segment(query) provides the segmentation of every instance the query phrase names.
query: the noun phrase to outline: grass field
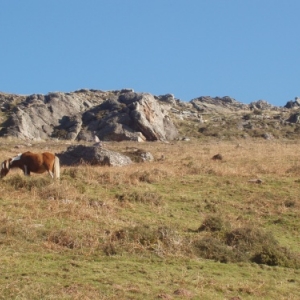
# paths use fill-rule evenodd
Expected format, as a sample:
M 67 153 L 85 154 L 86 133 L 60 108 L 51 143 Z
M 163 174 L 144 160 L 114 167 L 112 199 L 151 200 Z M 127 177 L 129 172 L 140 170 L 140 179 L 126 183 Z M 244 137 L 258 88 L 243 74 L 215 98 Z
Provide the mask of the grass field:
M 138 163 L 123 167 L 107 167 L 83 165 L 71 167 L 62 167 L 61 181 L 52 181 L 47 174 L 24 177 L 19 170 L 12 170 L 0 183 L 0 299 L 236 299 L 300 299 L 300 156 L 299 152 L 300 142 L 255 140 L 234 141 L 197 141 L 161 143 L 106 142 L 105 148 L 124 153 L 128 147 L 135 147 L 151 152 L 155 158 L 154 162 Z M 2 160 L 28 150 L 60 152 L 68 147 L 65 142 L 37 143 L 27 146 L 19 141 L 1 139 L 0 156 Z M 222 154 L 222 160 L 212 160 L 214 154 Z

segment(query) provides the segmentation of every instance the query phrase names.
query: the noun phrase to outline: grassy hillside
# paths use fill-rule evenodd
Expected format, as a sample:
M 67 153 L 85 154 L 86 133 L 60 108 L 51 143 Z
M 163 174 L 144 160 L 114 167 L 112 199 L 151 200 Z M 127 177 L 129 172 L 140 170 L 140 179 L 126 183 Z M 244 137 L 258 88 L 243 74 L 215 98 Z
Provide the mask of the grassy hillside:
M 287 142 L 258 140 L 228 141 L 199 141 L 193 140 L 186 142 L 163 143 L 157 142 L 137 144 L 132 142 L 106 143 L 105 148 L 125 153 L 129 147 L 137 147 L 151 152 L 156 160 L 150 163 L 139 163 L 124 167 L 98 167 L 86 165 L 62 168 L 62 179 L 54 183 L 46 174 L 24 177 L 19 170 L 10 172 L 0 183 L 0 246 L 1 252 L 0 275 L 0 299 L 300 299 L 300 234 L 300 200 L 299 196 L 300 180 L 299 142 L 291 141 Z M 43 143 L 27 146 L 17 141 L 1 139 L 0 156 L 2 160 L 28 150 L 58 152 L 67 148 L 65 143 Z M 214 154 L 222 154 L 222 160 L 212 160 Z

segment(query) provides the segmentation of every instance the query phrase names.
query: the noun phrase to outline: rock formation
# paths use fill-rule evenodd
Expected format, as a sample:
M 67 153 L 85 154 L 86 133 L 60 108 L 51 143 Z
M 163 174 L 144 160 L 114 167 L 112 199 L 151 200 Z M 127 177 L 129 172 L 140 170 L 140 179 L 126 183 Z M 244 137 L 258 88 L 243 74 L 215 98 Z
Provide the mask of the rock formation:
M 128 165 L 133 163 L 131 159 L 127 156 L 121 154 L 110 150 L 95 146 L 76 145 L 74 146 L 69 146 L 66 151 L 65 151 L 56 155 L 59 157 L 61 165 L 68 165 L 66 166 L 76 165 L 80 164 L 87 163 L 91 165 L 96 165 L 119 166 L 123 166 Z
M 151 94 L 141 93 L 135 93 L 131 90 L 126 90 L 106 92 L 91 90 L 82 90 L 71 93 L 50 93 L 47 95 L 33 95 L 26 97 L 18 97 L 19 102 L 12 105 L 9 97 L 3 97 L 0 99 L 3 112 L 9 112 L 9 117 L 2 124 L 2 128 L 0 132 L 0 136 L 14 136 L 23 139 L 42 140 L 51 138 L 55 138 L 71 140 L 91 140 L 93 132 L 102 140 L 112 140 L 116 141 L 127 140 L 144 141 L 167 140 L 171 140 L 177 137 L 178 133 L 176 127 L 170 119 L 166 110 L 161 107 L 160 102 L 155 99 Z
M 0 117 L 1 123 L 0 136 L 6 137 L 10 136 L 30 140 L 45 140 L 54 139 L 95 142 L 95 136 L 100 141 L 121 141 L 125 140 L 138 141 L 165 141 L 177 139 L 188 141 L 190 136 L 198 137 L 211 136 L 219 138 L 230 137 L 246 137 L 277 138 L 281 137 L 290 138 L 296 138 L 300 131 L 299 113 L 300 107 L 300 98 L 296 97 L 294 101 L 288 101 L 284 107 L 273 106 L 264 100 L 255 101 L 245 105 L 228 96 L 220 97 L 201 96 L 188 102 L 181 101 L 170 94 L 155 96 L 148 93 L 137 93 L 130 89 L 107 91 L 82 89 L 71 93 L 54 92 L 44 95 L 35 94 L 28 96 L 0 93 L 0 105 L 2 113 Z M 179 130 L 183 136 L 179 137 Z

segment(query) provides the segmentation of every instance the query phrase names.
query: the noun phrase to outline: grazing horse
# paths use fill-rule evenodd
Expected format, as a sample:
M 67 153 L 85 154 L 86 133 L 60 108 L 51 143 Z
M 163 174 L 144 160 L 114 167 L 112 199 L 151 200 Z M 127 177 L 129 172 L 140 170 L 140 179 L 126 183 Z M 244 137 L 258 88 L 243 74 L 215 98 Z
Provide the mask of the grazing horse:
M 37 173 L 44 173 L 46 170 L 50 175 L 51 177 L 56 179 L 60 177 L 60 165 L 59 158 L 55 154 L 47 152 L 41 153 L 33 153 L 29 151 L 24 153 L 18 154 L 16 157 L 10 158 L 2 162 L 0 172 L 0 177 L 2 178 L 7 175 L 7 174 L 11 168 L 19 168 L 23 170 L 25 176 L 30 176 L 30 172 Z

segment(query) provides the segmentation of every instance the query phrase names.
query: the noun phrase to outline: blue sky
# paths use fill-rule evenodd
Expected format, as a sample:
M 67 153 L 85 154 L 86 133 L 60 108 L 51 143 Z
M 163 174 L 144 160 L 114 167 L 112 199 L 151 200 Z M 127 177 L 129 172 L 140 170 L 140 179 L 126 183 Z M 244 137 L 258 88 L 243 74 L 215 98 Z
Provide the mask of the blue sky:
M 280 106 L 300 95 L 300 0 L 43 0 L 0 0 L 0 91 L 10 93 L 23 94 L 46 93 L 56 91 L 69 92 L 83 88 L 110 90 L 131 88 L 139 92 L 147 92 L 157 95 L 172 93 L 175 97 L 185 101 L 201 96 L 230 96 L 243 103 L 248 103 L 262 99 L 272 104 Z

